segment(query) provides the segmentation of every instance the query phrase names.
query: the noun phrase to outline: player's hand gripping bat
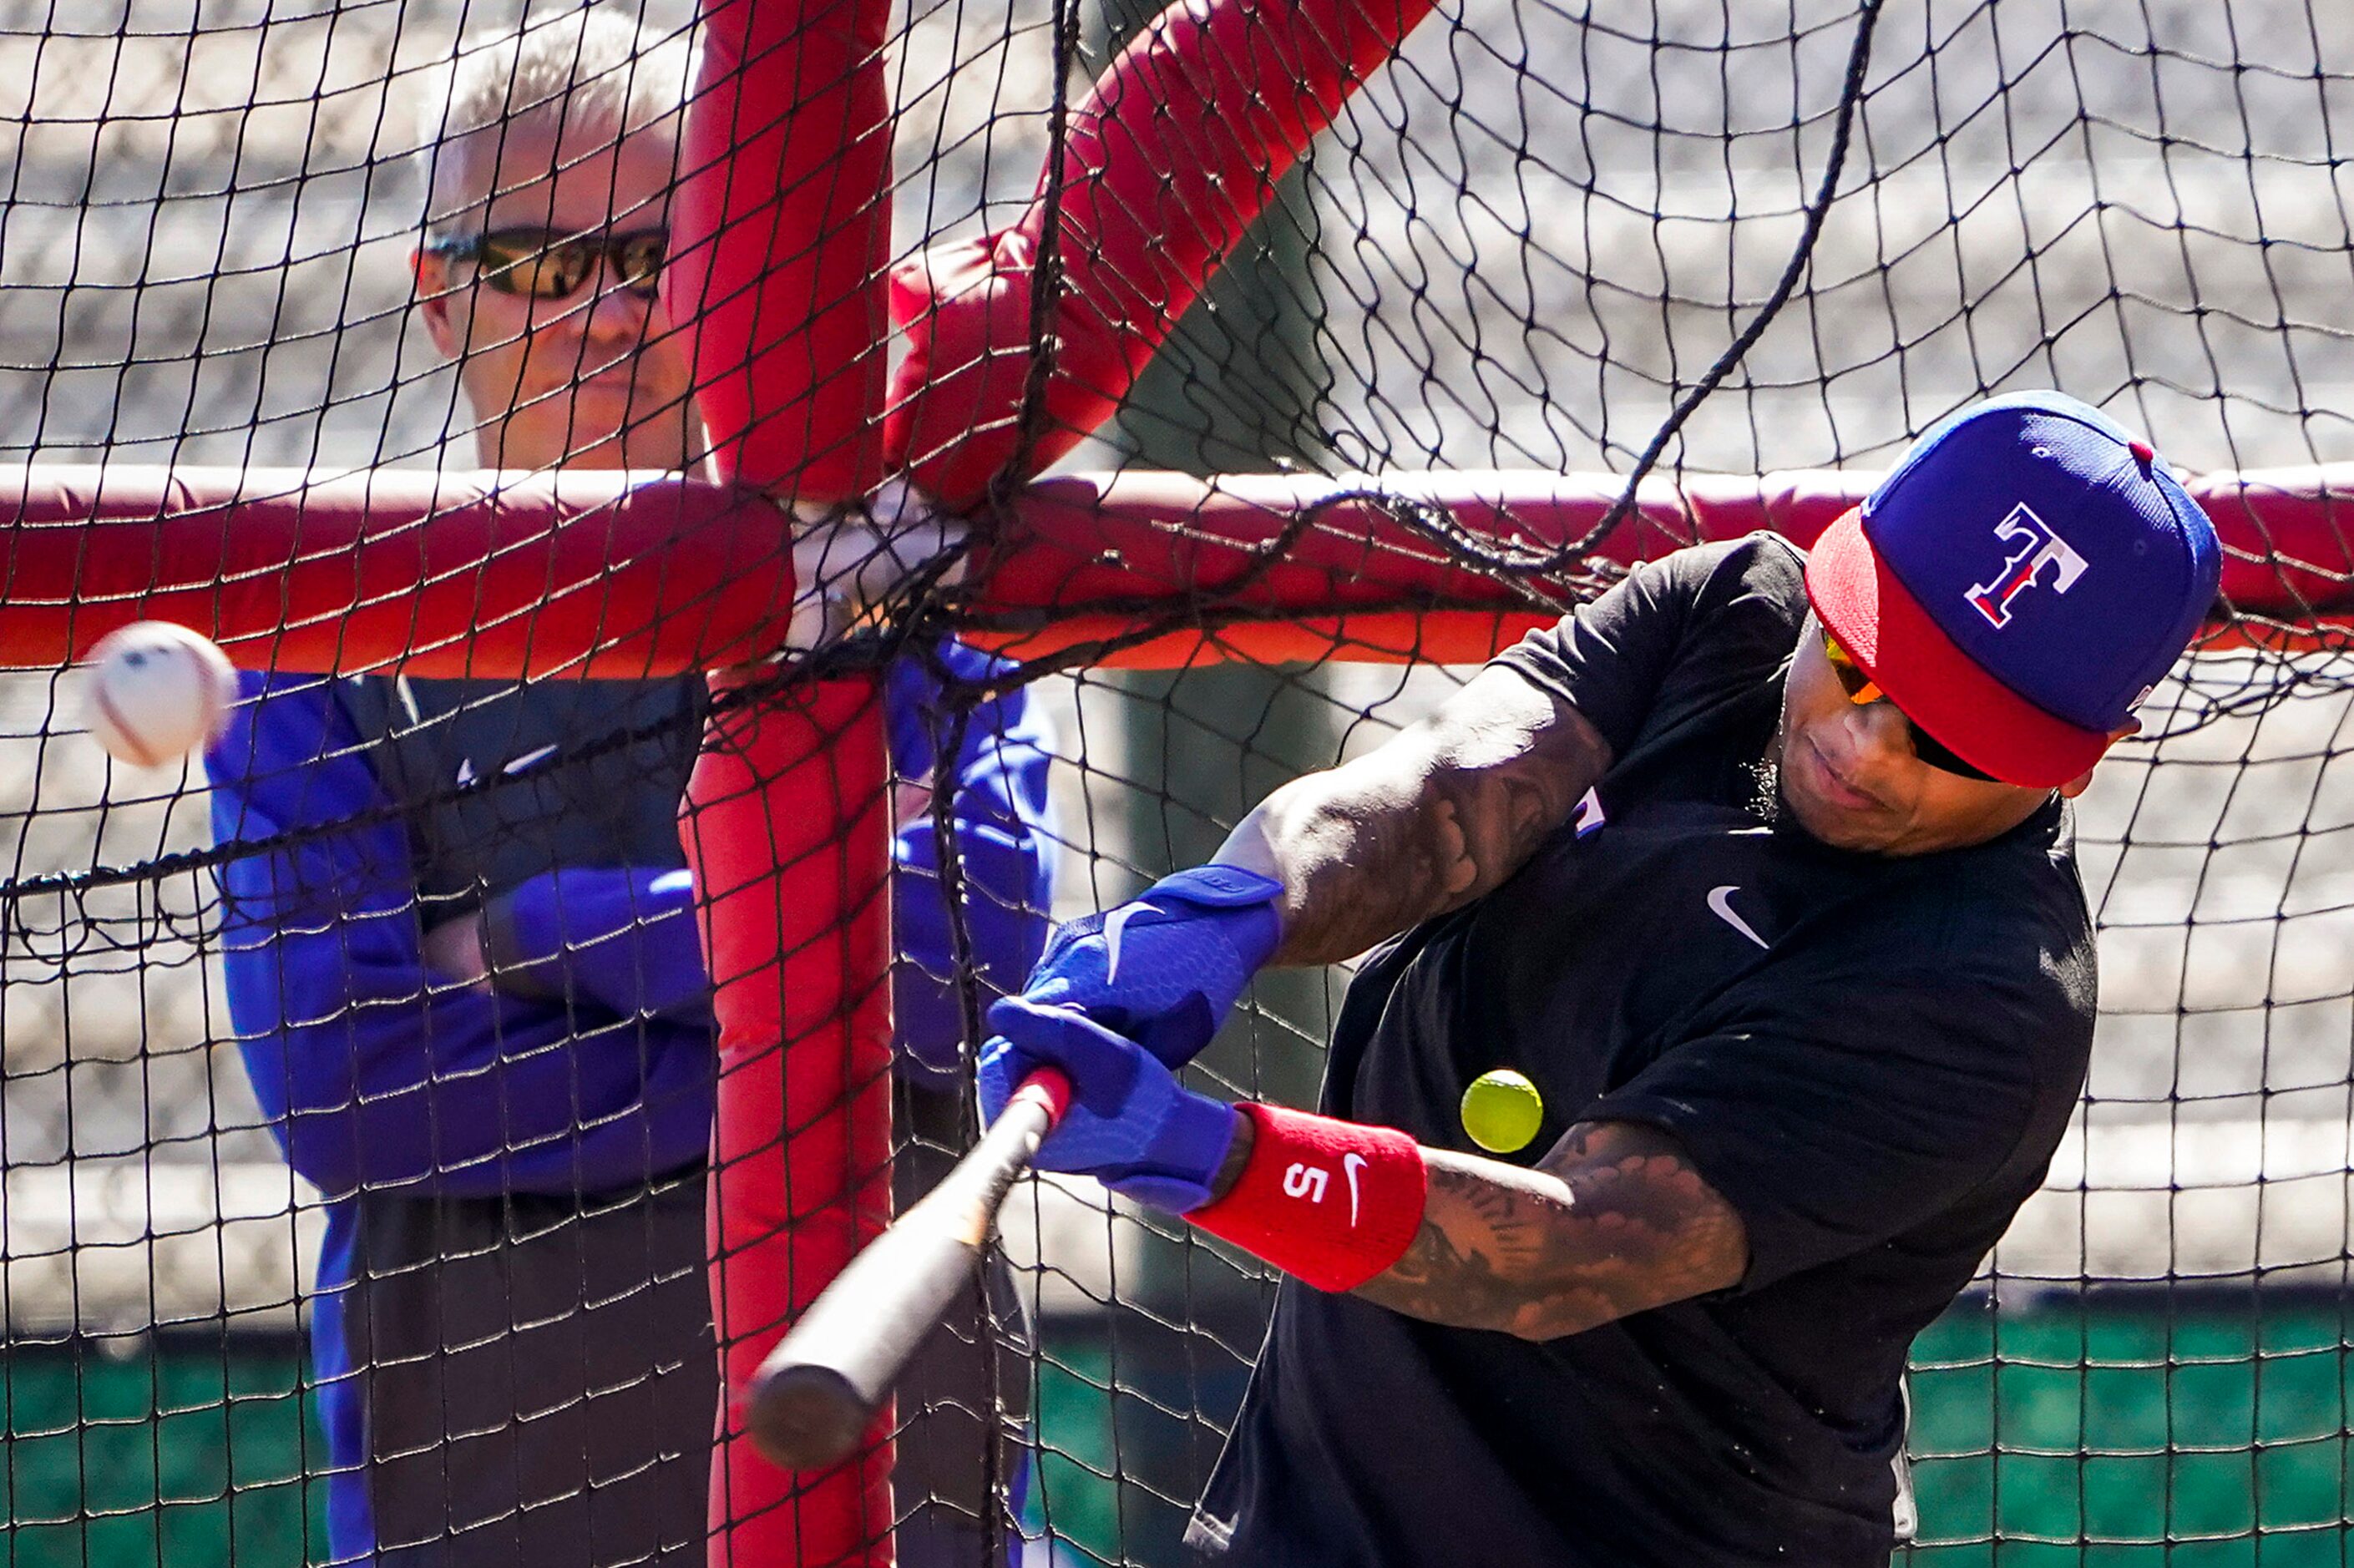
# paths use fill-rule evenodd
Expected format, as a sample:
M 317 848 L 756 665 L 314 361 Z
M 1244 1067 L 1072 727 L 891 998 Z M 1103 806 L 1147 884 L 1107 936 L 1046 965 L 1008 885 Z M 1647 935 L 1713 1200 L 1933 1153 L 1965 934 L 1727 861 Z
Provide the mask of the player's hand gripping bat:
M 748 1431 L 759 1453 L 783 1467 L 804 1470 L 826 1468 L 850 1456 L 915 1350 L 970 1279 L 1004 1196 L 1068 1107 L 1072 1086 L 1061 1072 L 1044 1067 L 1027 1077 L 984 1135 L 931 1192 L 861 1251 L 822 1293 L 762 1363 L 746 1397 Z

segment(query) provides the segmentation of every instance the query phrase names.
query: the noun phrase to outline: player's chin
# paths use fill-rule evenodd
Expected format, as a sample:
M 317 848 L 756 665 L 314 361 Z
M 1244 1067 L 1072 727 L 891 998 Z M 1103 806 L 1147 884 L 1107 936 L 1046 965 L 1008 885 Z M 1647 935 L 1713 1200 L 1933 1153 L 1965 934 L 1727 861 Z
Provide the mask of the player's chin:
M 1783 791 L 1783 805 L 1809 837 L 1829 847 L 1857 853 L 1889 853 L 1897 847 L 1904 837 L 1903 823 L 1883 808 L 1859 808 L 1828 803 L 1786 786 Z

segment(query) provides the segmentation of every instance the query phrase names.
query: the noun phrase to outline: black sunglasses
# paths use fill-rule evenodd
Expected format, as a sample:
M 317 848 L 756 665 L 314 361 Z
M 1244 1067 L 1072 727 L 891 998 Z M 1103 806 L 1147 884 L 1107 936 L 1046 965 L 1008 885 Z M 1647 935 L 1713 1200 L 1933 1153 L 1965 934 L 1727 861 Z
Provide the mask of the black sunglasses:
M 1861 668 L 1826 626 L 1823 630 L 1823 651 L 1848 699 L 1858 706 L 1888 700 L 1866 672 Z M 1908 715 L 1903 715 L 1914 755 L 1926 766 L 1971 779 L 1988 782 L 2003 782 L 1972 765 L 1938 742 Z
M 666 256 L 667 233 L 661 229 L 570 235 L 539 228 L 515 228 L 430 239 L 423 248 L 432 253 L 477 265 L 482 283 L 504 293 L 542 300 L 563 300 L 577 294 L 594 276 L 600 263 L 609 266 L 622 288 L 640 299 L 653 300 Z

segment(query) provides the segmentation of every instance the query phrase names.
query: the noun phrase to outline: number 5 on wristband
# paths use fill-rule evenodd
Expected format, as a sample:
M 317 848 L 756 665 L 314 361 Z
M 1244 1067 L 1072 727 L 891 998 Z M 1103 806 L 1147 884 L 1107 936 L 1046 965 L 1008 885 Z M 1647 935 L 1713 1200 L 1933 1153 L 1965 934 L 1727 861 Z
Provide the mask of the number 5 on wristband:
M 1253 1142 L 1239 1178 L 1224 1196 L 1185 1216 L 1193 1224 L 1235 1244 L 1321 1290 L 1345 1292 L 1386 1271 L 1402 1257 L 1420 1228 L 1427 1195 L 1427 1170 L 1420 1148 L 1408 1134 L 1394 1130 L 1247 1102 L 1235 1107 L 1252 1123 Z

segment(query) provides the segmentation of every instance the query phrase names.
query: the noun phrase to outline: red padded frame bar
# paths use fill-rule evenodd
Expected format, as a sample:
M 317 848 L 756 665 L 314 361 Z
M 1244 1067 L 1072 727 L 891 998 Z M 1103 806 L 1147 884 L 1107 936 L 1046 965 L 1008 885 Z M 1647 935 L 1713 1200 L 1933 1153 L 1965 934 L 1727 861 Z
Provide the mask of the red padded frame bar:
M 782 514 L 758 497 L 665 476 L 578 472 L 533 475 L 387 470 L 323 477 L 289 470 L 0 467 L 0 659 L 20 667 L 54 667 L 78 660 L 105 632 L 137 619 L 169 619 L 215 637 L 244 668 L 497 678 L 555 674 L 625 678 L 714 667 L 753 658 L 780 641 L 792 592 Z
M 286 471 L 113 469 L 0 469 L 0 662 L 48 669 L 76 660 L 108 629 L 139 618 L 172 619 L 217 637 L 244 667 L 504 677 L 667 673 L 737 662 L 780 645 L 789 610 L 779 514 L 760 498 L 696 482 L 583 472 L 485 484 L 483 477 L 394 471 L 314 479 Z M 1559 613 L 1544 581 L 1488 577 L 1365 495 L 1417 499 L 1478 545 L 1540 550 L 1581 537 L 1606 514 L 1621 483 L 1615 476 L 1445 472 L 1342 479 L 1262 474 L 1210 480 L 1140 471 L 1039 481 L 1016 498 L 1011 529 L 976 563 L 972 635 L 1026 659 L 1101 645 L 1175 620 L 1165 635 L 1103 655 L 1110 665 L 1173 668 L 1215 657 L 1468 662 Z M 2354 633 L 2354 463 L 2196 477 L 2188 485 L 2216 522 L 2226 548 L 2221 599 L 2203 646 L 2344 647 Z M 1818 471 L 1655 480 L 1596 556 L 1621 563 L 1766 526 L 1805 544 L 1870 488 L 1872 472 Z M 1256 554 L 1314 512 L 1271 563 Z
M 1558 616 L 1569 601 L 1556 577 L 1482 573 L 1431 534 L 1403 520 L 1396 502 L 1412 502 L 1481 549 L 1536 556 L 1585 537 L 1605 518 L 1624 487 L 1619 476 L 1457 471 L 1331 478 L 1306 475 L 1193 476 L 1144 471 L 1040 481 L 1019 499 L 1016 527 L 976 567 L 978 627 L 966 636 L 1024 660 L 1078 652 L 1095 665 L 1176 669 L 1214 660 L 1475 662 Z M 2344 646 L 2354 632 L 2354 463 L 2196 477 L 2187 486 L 2215 522 L 2226 551 L 2221 592 L 2201 648 L 2255 642 L 2286 651 Z M 1880 475 L 1860 471 L 1797 471 L 1756 476 L 1690 474 L 1653 480 L 1591 558 L 1625 565 L 1691 544 L 1772 528 L 1804 546 L 1871 491 Z M 1126 641 L 1163 625 L 1172 629 L 1141 642 Z

